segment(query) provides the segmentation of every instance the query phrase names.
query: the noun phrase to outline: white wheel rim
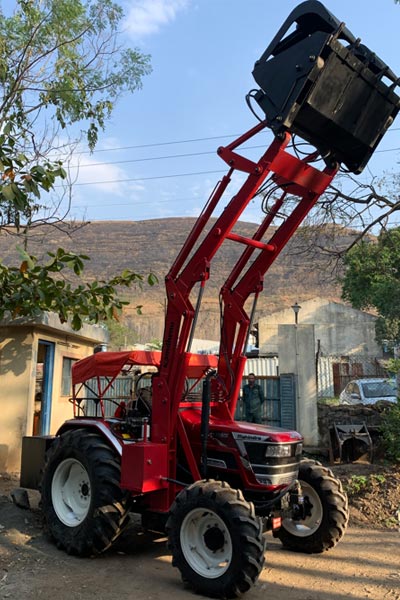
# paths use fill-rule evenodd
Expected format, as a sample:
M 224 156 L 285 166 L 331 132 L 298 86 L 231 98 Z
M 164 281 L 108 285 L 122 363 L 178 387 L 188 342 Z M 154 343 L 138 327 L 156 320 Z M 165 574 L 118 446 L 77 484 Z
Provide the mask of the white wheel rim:
M 91 498 L 91 488 L 89 476 L 84 466 L 77 460 L 72 457 L 61 462 L 56 469 L 52 480 L 51 491 L 52 502 L 55 511 L 58 517 L 63 524 L 70 527 L 75 527 L 81 524 L 85 519 L 89 510 Z
M 288 518 L 283 520 L 283 525 L 288 532 L 298 537 L 308 537 L 317 531 L 321 524 L 323 516 L 323 507 L 320 498 L 314 488 L 305 482 L 301 481 L 300 482 L 304 498 L 307 498 L 310 505 L 310 512 L 312 513 L 299 521 Z
M 232 558 L 232 540 L 228 529 L 224 521 L 214 512 L 205 508 L 196 508 L 189 512 L 183 521 L 180 532 L 180 541 L 182 550 L 185 558 L 190 567 L 198 574 L 204 577 L 213 579 L 221 576 L 226 572 L 230 565 Z

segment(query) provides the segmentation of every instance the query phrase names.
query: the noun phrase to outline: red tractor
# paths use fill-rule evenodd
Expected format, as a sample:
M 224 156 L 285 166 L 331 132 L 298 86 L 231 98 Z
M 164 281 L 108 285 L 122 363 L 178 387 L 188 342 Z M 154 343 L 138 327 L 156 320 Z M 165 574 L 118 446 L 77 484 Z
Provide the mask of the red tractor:
M 291 14 L 254 68 L 254 76 L 261 89 L 250 93 L 266 115 L 253 129 L 217 152 L 230 168 L 216 187 L 166 277 L 167 308 L 162 352 L 99 352 L 75 364 L 72 371 L 74 416 L 51 438 L 25 438 L 21 472 L 26 474 L 28 461 L 40 488 L 46 527 L 58 546 L 72 554 L 86 556 L 100 553 L 113 545 L 127 524 L 130 513 L 140 514 L 144 528 L 167 533 L 173 563 L 192 589 L 209 596 L 231 598 L 247 591 L 256 582 L 264 562 L 264 531 L 271 530 L 289 550 L 317 553 L 330 549 L 343 537 L 348 519 L 348 504 L 342 486 L 329 469 L 302 457 L 303 438 L 299 433 L 234 420 L 246 358 L 245 351 L 265 273 L 332 181 L 342 163 L 355 174 L 361 171 L 399 110 L 399 97 L 393 92 L 398 80 L 383 62 L 350 33 L 322 4 L 313 0 L 300 4 Z M 227 239 L 243 245 L 243 252 L 220 291 L 221 334 L 219 356 L 193 355 L 190 349 L 213 257 Z M 265 217 L 251 238 L 238 235 L 233 228 L 252 199 L 264 197 Z M 236 148 L 267 128 L 272 128 L 276 138 L 257 162 L 240 155 Z M 220 212 L 216 210 L 236 169 L 246 174 L 245 182 Z M 302 158 L 288 151 L 295 132 L 316 149 Z M 120 381 L 125 377 L 130 383 L 122 394 Z M 250 297 L 254 300 L 248 311 L 245 305 Z M 295 22 L 298 28 L 285 36 Z M 197 300 L 190 298 L 198 286 Z

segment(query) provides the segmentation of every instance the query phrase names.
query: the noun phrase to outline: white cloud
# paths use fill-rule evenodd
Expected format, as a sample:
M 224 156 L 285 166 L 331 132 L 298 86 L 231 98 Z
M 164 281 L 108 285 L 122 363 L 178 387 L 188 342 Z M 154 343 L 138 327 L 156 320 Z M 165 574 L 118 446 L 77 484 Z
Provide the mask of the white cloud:
M 135 36 L 141 37 L 158 32 L 161 27 L 168 24 L 176 18 L 178 12 L 186 8 L 191 0 L 135 0 L 127 12 L 126 23 L 128 33 Z
M 70 174 L 71 181 L 75 184 L 75 190 L 81 195 L 87 196 L 97 192 L 101 192 L 109 196 L 115 196 L 124 197 L 129 193 L 142 191 L 144 187 L 142 183 L 138 181 L 128 181 L 133 178 L 132 174 L 115 164 L 108 162 L 96 160 L 91 156 L 86 155 L 82 159 L 75 155 L 68 165 Z

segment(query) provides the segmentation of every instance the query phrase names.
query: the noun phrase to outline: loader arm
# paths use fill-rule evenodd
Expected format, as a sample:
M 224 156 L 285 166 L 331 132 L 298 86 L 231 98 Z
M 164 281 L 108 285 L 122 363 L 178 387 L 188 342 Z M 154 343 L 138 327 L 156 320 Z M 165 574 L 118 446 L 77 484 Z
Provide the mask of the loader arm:
M 231 414 L 234 415 L 242 378 L 249 330 L 252 326 L 251 319 L 243 307 L 250 296 L 254 293 L 254 303 L 251 313 L 253 317 L 258 294 L 263 290 L 263 279 L 265 274 L 334 178 L 340 165 L 328 166 L 321 172 L 309 164 L 306 159 L 301 160 L 282 150 L 269 169 L 274 173 L 272 179 L 281 191 L 281 195 L 267 214 L 251 240 L 246 240 L 247 247 L 225 282 L 221 289 L 221 301 L 223 305 L 223 316 L 218 373 L 225 383 Z M 299 201 L 292 211 L 283 221 L 267 242 L 260 245 L 257 244 L 266 234 L 289 194 L 298 197 Z M 240 279 L 241 274 L 257 249 L 261 250 Z M 289 133 L 281 145 L 287 145 Z M 236 239 L 229 235 L 230 239 Z
M 173 478 L 175 471 L 176 431 L 182 436 L 182 429 L 179 425 L 179 403 L 183 392 L 190 340 L 203 290 L 209 277 L 212 259 L 225 241 L 229 240 L 246 246 L 243 254 L 222 288 L 221 295 L 224 306 L 218 374 L 220 385 L 229 403 L 229 411 L 233 414 L 245 360 L 245 339 L 251 321 L 243 306 L 250 295 L 259 293 L 263 286 L 263 276 L 330 183 L 338 170 L 338 165 L 327 167 L 322 171 L 285 151 L 292 137 L 288 132 L 280 138 L 276 137 L 257 163 L 238 154 L 235 149 L 268 126 L 265 120 L 227 146 L 218 149 L 218 154 L 231 168 L 215 189 L 200 217 L 196 222 L 183 247 L 166 278 L 167 306 L 161 363 L 158 374 L 153 378 L 153 398 L 152 439 L 154 443 L 168 443 L 170 460 L 169 477 Z M 282 196 L 251 238 L 238 235 L 232 230 L 245 209 L 269 176 L 273 178 L 273 184 L 282 189 Z M 240 189 L 230 200 L 199 243 L 200 237 L 223 196 L 235 170 L 247 173 L 247 178 Z M 266 243 L 263 238 L 287 194 L 299 196 L 299 201 L 293 211 Z M 190 296 L 196 283 L 200 286 L 199 299 L 195 308 L 192 304 Z M 239 276 L 257 249 L 259 255 L 238 282 Z

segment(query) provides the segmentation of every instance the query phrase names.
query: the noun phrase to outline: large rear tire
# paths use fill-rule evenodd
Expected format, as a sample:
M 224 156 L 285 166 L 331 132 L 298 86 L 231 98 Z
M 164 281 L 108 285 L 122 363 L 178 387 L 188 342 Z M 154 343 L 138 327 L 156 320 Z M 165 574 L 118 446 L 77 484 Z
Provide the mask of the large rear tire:
M 335 478 L 331 470 L 324 467 L 318 462 L 309 460 L 300 462 L 299 479 L 305 500 L 306 514 L 304 520 L 285 518 L 280 529 L 274 535 L 278 537 L 285 547 L 293 551 L 308 553 L 320 553 L 334 547 L 344 535 L 348 522 L 349 514 L 347 497 L 339 480 Z
M 72 555 L 87 556 L 98 554 L 109 548 L 119 535 L 127 521 L 128 504 L 129 496 L 120 490 L 120 462 L 118 456 L 100 435 L 83 429 L 77 429 L 65 433 L 55 440 L 47 454 L 41 485 L 41 505 L 45 520 L 45 528 L 59 547 Z
M 255 514 L 253 505 L 245 500 L 241 491 L 232 489 L 224 482 L 209 480 L 196 482 L 183 490 L 176 498 L 170 510 L 167 526 L 168 542 L 173 558 L 173 565 L 180 570 L 183 581 L 196 592 L 209 596 L 224 598 L 235 598 L 250 589 L 257 579 L 264 564 L 264 541 L 261 522 Z

